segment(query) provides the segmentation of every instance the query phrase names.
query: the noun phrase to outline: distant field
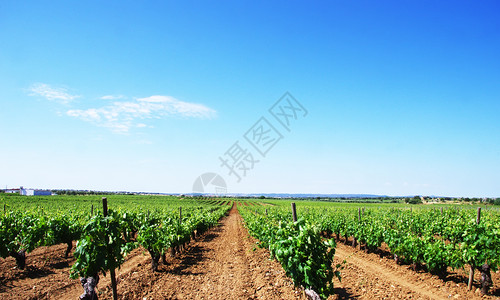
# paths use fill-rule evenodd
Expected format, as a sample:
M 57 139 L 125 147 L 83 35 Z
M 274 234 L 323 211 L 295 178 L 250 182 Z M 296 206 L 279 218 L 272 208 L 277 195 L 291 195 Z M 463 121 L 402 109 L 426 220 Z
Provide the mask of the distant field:
M 90 211 L 92 207 L 99 210 L 102 206 L 102 197 L 106 197 L 108 201 L 108 207 L 116 209 L 127 209 L 137 211 L 143 210 L 166 209 L 181 206 L 186 207 L 209 206 L 216 202 L 212 199 L 207 200 L 188 198 L 182 198 L 177 196 L 121 195 L 112 194 L 108 195 L 66 195 L 44 196 L 30 196 L 10 195 L 6 194 L 0 196 L 0 205 L 6 204 L 8 210 L 21 211 L 28 211 L 41 209 L 51 211 L 58 211 L 62 212 L 69 211 Z

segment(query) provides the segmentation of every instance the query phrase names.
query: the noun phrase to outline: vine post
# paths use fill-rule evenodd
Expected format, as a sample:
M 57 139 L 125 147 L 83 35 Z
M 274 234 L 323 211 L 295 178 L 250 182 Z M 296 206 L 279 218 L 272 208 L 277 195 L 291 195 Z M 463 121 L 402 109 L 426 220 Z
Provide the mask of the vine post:
M 292 212 L 293 222 L 297 222 L 297 219 L 296 206 L 294 202 L 291 203 Z
M 111 267 L 110 272 L 111 282 L 112 286 L 113 296 L 113 300 L 117 300 L 117 286 L 116 282 L 115 269 Z M 102 197 L 103 209 L 103 213 L 104 217 L 107 217 L 108 213 L 107 201 L 107 197 Z
M 182 207 L 179 207 L 179 230 L 181 230 L 180 227 L 181 229 L 182 221 Z M 182 244 L 183 245 L 179 244 L 179 250 L 180 252 L 184 252 L 186 247 L 186 243 L 182 243 Z
M 360 225 L 357 226 L 361 226 L 361 216 L 364 214 L 364 207 L 363 209 L 359 208 L 358 209 L 358 222 Z M 361 249 L 361 242 L 357 241 L 356 240 L 354 236 L 353 237 L 353 247 L 356 247 L 356 242 L 359 246 L 360 251 Z
M 468 286 L 468 290 L 471 290 L 472 288 L 473 281 L 474 275 L 474 266 L 471 265 L 470 268 L 469 277 Z M 481 209 L 479 206 L 477 213 L 476 224 L 478 224 L 480 223 Z

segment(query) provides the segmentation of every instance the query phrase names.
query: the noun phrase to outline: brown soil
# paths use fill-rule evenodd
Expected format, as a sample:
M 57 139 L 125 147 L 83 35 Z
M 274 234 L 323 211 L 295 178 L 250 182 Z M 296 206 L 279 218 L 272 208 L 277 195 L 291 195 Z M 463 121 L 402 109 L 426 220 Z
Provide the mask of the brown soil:
M 278 262 L 269 259 L 269 251 L 257 248 L 255 240 L 249 236 L 234 204 L 228 216 L 224 218 L 217 227 L 210 230 L 196 241 L 192 241 L 185 252 L 174 257 L 167 257 L 167 265 L 160 264 L 158 272 L 152 273 L 150 256 L 141 248 L 132 252 L 117 273 L 119 299 L 305 299 L 302 291 L 294 287 L 291 280 L 285 274 Z M 367 253 L 342 244 L 337 243 L 335 263 L 347 262 L 342 272 L 342 282 L 335 281 L 335 293 L 330 299 L 493 299 L 500 294 L 500 274 L 492 272 L 494 284 L 491 296 L 481 296 L 478 287 L 479 275 L 476 271 L 476 282 L 473 291 L 468 292 L 466 287 L 467 275 L 465 271 L 450 272 L 444 281 L 436 276 L 422 271 L 415 272 L 408 265 L 397 265 L 392 259 L 373 253 Z M 41 247 L 28 254 L 26 270 L 17 270 L 14 258 L 0 259 L 0 299 L 78 299 L 83 290 L 78 280 L 69 280 L 69 270 L 74 261 L 72 256 L 63 259 L 65 244 L 49 247 Z M 112 299 L 109 275 L 100 278 L 98 289 L 99 299 Z
M 64 253 L 66 248 L 65 244 L 48 247 L 41 247 L 32 252 L 27 254 L 26 265 L 25 270 L 19 270 L 16 266 L 15 259 L 11 257 L 4 259 L 0 259 L 0 299 L 33 299 L 47 294 L 47 292 L 53 289 L 63 289 L 72 284 L 69 278 L 69 267 L 73 264 L 74 260 L 71 254 L 68 258 L 64 258 Z
M 335 258 L 336 263 L 346 262 L 345 267 L 342 271 L 342 283 L 336 282 L 335 286 L 337 295 L 330 297 L 332 299 L 431 299 L 496 299 L 500 294 L 500 273 L 491 272 L 494 283 L 489 295 L 485 296 L 481 295 L 479 287 L 480 275 L 476 271 L 475 282 L 472 292 L 467 290 L 468 273 L 461 270 L 448 269 L 448 274 L 444 280 L 437 276 L 421 270 L 416 272 L 408 265 L 399 265 L 389 256 L 383 257 L 379 254 L 362 251 L 337 242 Z

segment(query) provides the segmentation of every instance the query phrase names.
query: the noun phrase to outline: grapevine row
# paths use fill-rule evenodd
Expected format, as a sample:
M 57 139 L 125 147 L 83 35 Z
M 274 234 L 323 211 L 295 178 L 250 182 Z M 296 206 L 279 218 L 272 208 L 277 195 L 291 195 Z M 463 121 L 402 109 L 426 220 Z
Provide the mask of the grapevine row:
M 264 208 L 239 207 L 240 213 L 244 219 L 245 225 L 252 236 L 259 240 L 259 247 L 268 248 L 272 256 L 281 264 L 287 275 L 291 277 L 295 285 L 305 288 L 307 293 L 315 293 L 324 299 L 333 293 L 333 277 L 340 278 L 339 266 L 333 267 L 333 260 L 336 245 L 333 239 L 324 241 L 320 234 L 320 228 L 304 218 L 299 218 L 296 222 L 292 221 L 292 215 L 287 211 L 273 210 L 268 213 Z
M 78 213 L 56 214 L 52 215 L 44 212 L 34 213 L 9 211 L 0 217 L 0 256 L 4 258 L 10 256 L 15 257 L 19 268 L 24 270 L 26 259 L 26 254 L 41 246 L 49 246 L 62 243 L 68 244 L 65 254 L 66 258 L 72 249 L 73 241 L 77 240 L 77 245 L 74 252 L 75 262 L 71 268 L 70 277 L 75 278 L 80 277 L 85 291 L 84 297 L 91 299 L 95 294 L 94 289 L 98 282 L 99 274 L 105 274 L 108 269 L 112 272 L 124 262 L 126 254 L 138 246 L 144 247 L 151 254 L 153 271 L 157 270 L 160 256 L 165 256 L 166 251 L 171 250 L 173 255 L 181 249 L 193 238 L 216 225 L 219 219 L 229 210 L 230 206 L 204 207 L 185 208 L 181 216 L 177 210 L 158 210 L 143 212 L 137 212 L 129 210 L 106 210 L 106 213 L 98 212 L 94 215 Z
M 490 270 L 496 271 L 500 265 L 500 220 L 498 213 L 492 212 L 485 213 L 481 222 L 477 223 L 474 211 L 453 209 L 441 210 L 421 210 L 379 209 L 368 209 L 362 213 L 355 209 L 328 209 L 321 212 L 310 212 L 306 217 L 317 222 L 324 232 L 344 237 L 345 242 L 350 237 L 355 241 L 365 245 L 368 250 L 375 250 L 385 243 L 397 261 L 406 261 L 414 266 L 423 265 L 431 272 L 445 277 L 447 266 L 456 269 L 468 266 L 481 271 L 483 280 L 482 285 L 483 294 L 487 292 L 492 283 L 491 279 Z

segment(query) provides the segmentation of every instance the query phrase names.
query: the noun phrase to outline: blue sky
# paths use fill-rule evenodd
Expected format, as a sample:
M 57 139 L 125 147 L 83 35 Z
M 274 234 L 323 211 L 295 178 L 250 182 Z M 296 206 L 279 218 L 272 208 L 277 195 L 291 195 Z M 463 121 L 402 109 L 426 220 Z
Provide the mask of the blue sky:
M 195 178 L 206 172 L 217 173 L 224 177 L 229 193 L 362 193 L 394 195 L 500 196 L 499 174 L 500 164 L 500 55 L 500 4 L 495 1 L 472 2 L 468 1 L 205 1 L 83 1 L 79 2 L 57 1 L 1 1 L 0 6 L 0 160 L 0 187 L 61 188 L 191 193 Z M 262 116 L 283 136 L 263 157 L 243 136 Z M 305 109 L 291 119 L 288 132 L 268 110 L 288 91 Z M 233 164 L 234 173 L 220 161 L 230 157 L 236 141 L 245 155 Z M 242 173 L 244 165 L 248 169 L 239 182 L 236 173 Z

